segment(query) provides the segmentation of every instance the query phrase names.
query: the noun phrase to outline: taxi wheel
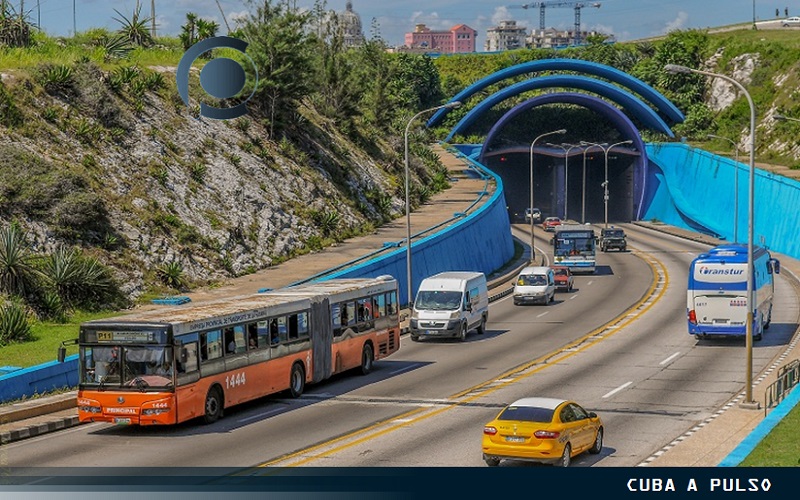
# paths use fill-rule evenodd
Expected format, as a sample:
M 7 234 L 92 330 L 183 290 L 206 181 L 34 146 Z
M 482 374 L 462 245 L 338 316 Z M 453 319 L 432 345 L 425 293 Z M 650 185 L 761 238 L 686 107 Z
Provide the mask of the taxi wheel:
M 562 455 L 560 459 L 556 465 L 562 467 L 569 467 L 571 460 L 571 447 L 569 443 L 567 443 L 564 448 Z
M 361 372 L 363 375 L 367 375 L 372 371 L 374 358 L 372 344 L 365 344 L 362 351 Z
M 500 461 L 500 459 L 492 457 L 485 457 L 484 460 L 488 467 L 495 467 L 499 465 Z
M 305 379 L 304 369 L 302 367 L 299 363 L 295 363 L 292 367 L 290 378 L 290 393 L 293 398 L 299 398 L 302 394 L 304 389 Z
M 221 390 L 215 386 L 208 391 L 205 402 L 204 409 L 204 419 L 205 423 L 210 424 L 215 422 L 222 416 L 223 400 Z
M 596 435 L 596 438 L 592 447 L 588 451 L 592 454 L 598 454 L 601 452 L 603 444 L 603 429 L 599 428 Z

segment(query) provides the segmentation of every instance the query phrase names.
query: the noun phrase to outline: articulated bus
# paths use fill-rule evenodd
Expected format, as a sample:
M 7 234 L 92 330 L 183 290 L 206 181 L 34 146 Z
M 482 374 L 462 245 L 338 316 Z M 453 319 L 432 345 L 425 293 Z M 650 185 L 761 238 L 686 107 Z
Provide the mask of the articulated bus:
M 356 368 L 365 375 L 372 370 L 374 361 L 387 357 L 399 349 L 400 332 L 397 281 L 389 275 L 371 279 L 337 279 L 251 295 L 142 312 L 116 318 L 90 321 L 82 324 L 79 333 L 79 367 L 78 414 L 80 420 L 142 425 L 173 424 L 201 417 L 209 424 L 221 417 L 225 408 L 285 390 L 293 397 L 300 397 L 306 384 L 320 382 L 335 374 Z
M 687 302 L 688 330 L 690 335 L 703 336 L 746 336 L 747 310 L 747 247 L 743 245 L 722 245 L 711 249 L 695 258 L 689 268 Z M 780 272 L 780 264 L 777 259 L 773 259 L 764 247 L 754 247 L 754 303 L 752 307 L 753 319 L 752 332 L 754 340 L 760 340 L 764 331 L 770 326 L 774 291 L 774 275 Z
M 594 231 L 591 227 L 579 225 L 563 225 L 557 227 L 553 238 L 554 254 L 554 264 L 568 267 L 574 273 L 594 273 L 596 266 L 596 237 Z

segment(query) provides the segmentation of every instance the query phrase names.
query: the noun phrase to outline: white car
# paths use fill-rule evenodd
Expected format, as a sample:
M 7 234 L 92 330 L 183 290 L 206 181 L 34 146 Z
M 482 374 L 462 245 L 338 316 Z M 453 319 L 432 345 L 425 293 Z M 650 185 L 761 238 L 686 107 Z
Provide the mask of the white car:
M 785 27 L 800 27 L 800 16 L 793 16 L 795 17 L 790 17 L 783 20 L 782 22 L 782 26 Z
M 525 213 L 525 223 L 531 223 L 531 217 L 533 217 L 533 222 L 539 222 L 541 219 L 541 210 L 534 207 L 532 211 L 531 208 L 526 208 Z

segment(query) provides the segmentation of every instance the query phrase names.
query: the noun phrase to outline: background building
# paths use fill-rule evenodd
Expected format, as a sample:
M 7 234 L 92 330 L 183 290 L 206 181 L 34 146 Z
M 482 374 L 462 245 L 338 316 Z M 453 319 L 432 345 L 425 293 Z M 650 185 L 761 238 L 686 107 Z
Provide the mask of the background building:
M 347 1 L 345 11 L 339 14 L 339 17 L 343 34 L 343 45 L 346 47 L 354 47 L 363 45 L 365 38 L 363 33 L 361 20 L 359 14 L 353 11 L 352 1 Z
M 484 46 L 484 50 L 488 52 L 511 50 L 517 49 L 525 47 L 526 32 L 527 28 L 524 26 L 518 26 L 514 20 L 501 21 L 498 26 L 492 27 L 487 30 L 486 39 Z
M 462 53 L 475 52 L 477 31 L 464 24 L 457 25 L 447 31 L 433 31 L 423 24 L 417 24 L 413 33 L 405 33 L 405 47 L 401 50 L 412 52 Z
M 531 34 L 526 38 L 526 43 L 529 48 L 561 48 L 575 45 L 575 32 L 572 30 L 558 30 L 554 28 L 550 28 L 543 30 L 532 30 Z M 587 37 L 595 35 L 602 35 L 607 43 L 611 43 L 615 41 L 614 35 L 605 34 L 594 31 L 581 31 L 579 37 L 581 44 L 585 44 Z

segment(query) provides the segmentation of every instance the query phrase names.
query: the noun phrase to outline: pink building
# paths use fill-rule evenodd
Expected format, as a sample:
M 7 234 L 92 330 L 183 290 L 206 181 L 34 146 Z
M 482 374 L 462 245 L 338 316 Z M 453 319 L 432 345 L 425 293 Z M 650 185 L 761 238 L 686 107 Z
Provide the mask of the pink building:
M 417 24 L 413 33 L 405 33 L 405 46 L 408 50 L 417 51 L 447 53 L 464 53 L 475 52 L 477 31 L 463 24 L 457 25 L 446 31 L 432 31 L 423 24 Z

